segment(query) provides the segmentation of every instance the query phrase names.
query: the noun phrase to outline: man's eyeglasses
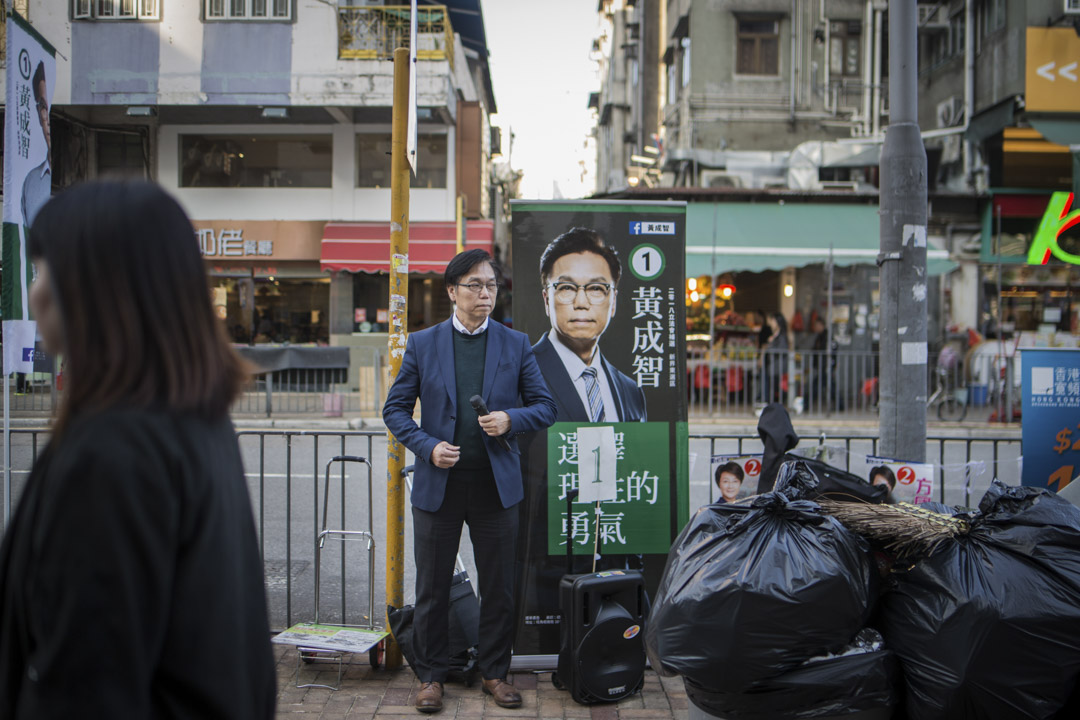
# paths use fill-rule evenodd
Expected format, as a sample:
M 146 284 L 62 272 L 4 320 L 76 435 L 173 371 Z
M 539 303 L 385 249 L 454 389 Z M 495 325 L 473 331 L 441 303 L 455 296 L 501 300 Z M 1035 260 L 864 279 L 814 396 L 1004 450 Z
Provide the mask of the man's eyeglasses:
M 574 302 L 579 290 L 584 290 L 586 296 L 591 304 L 600 304 L 608 299 L 612 286 L 605 283 L 591 283 L 580 285 L 570 282 L 558 282 L 556 283 L 549 283 L 549 287 L 553 288 L 556 302 L 563 304 L 569 304 Z
M 488 293 L 493 295 L 496 294 L 501 284 L 497 282 L 479 283 L 458 283 L 457 286 L 461 288 L 465 288 L 474 294 L 478 295 L 482 289 L 486 289 Z

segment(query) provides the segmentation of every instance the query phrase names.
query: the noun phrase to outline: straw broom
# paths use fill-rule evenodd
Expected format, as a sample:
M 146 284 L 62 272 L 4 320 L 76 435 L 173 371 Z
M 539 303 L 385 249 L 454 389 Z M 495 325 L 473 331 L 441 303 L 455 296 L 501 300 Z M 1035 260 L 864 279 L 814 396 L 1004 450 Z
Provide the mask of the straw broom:
M 850 530 L 879 543 L 899 559 L 907 559 L 917 556 L 930 556 L 942 543 L 968 533 L 970 526 L 964 519 L 929 511 L 908 503 L 889 505 L 837 501 L 819 498 L 817 502 L 824 512 L 834 517 Z

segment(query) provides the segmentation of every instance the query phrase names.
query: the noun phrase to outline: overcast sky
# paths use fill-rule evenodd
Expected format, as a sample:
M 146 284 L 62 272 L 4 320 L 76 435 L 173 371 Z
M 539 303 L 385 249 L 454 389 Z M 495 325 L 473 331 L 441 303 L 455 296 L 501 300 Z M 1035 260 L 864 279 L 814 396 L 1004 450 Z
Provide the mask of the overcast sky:
M 584 149 L 585 139 L 592 125 L 591 115 L 587 107 L 589 93 L 599 88 L 595 63 L 589 58 L 592 42 L 599 30 L 596 0 L 484 0 L 483 9 L 499 123 L 503 129 L 505 153 L 510 128 L 515 135 L 512 162 L 515 169 L 523 170 L 522 198 L 552 198 L 555 183 L 565 198 L 589 196 L 594 191 L 595 153 Z M 583 162 L 588 171 L 584 182 L 581 178 Z

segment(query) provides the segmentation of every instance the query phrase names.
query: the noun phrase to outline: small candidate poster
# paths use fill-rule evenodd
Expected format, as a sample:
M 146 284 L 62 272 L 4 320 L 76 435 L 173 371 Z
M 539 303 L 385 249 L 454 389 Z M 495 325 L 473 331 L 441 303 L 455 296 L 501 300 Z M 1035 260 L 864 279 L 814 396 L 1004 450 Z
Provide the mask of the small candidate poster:
M 519 612 L 515 648 L 516 656 L 552 656 L 559 652 L 559 580 L 568 572 L 642 570 L 648 592 L 656 591 L 670 545 L 688 519 L 688 454 L 685 329 L 685 203 L 610 201 L 512 202 L 513 326 L 528 335 L 538 364 L 558 408 L 556 424 L 522 442 L 526 496 L 519 542 Z
M 756 492 L 762 468 L 762 455 L 725 455 L 712 455 L 710 477 L 712 485 L 710 495 L 714 503 L 732 503 L 749 496 Z
M 936 468 L 932 463 L 912 463 L 874 456 L 866 456 L 865 478 L 873 484 L 887 484 L 890 488 L 890 493 L 894 502 L 903 502 L 915 504 L 937 501 L 935 484 Z
M 1023 453 L 1022 484 L 1060 491 L 1080 473 L 1080 349 L 1021 348 L 1022 384 L 1022 449 Z
M 4 192 L 2 238 L 3 283 L 0 310 L 2 317 L 4 373 L 34 373 L 36 325 L 29 317 L 28 288 L 32 278 L 32 270 L 26 248 L 27 231 L 37 213 L 50 197 L 52 184 L 50 112 L 55 80 L 55 49 L 17 13 L 10 12 L 6 21 L 6 104 L 4 135 Z

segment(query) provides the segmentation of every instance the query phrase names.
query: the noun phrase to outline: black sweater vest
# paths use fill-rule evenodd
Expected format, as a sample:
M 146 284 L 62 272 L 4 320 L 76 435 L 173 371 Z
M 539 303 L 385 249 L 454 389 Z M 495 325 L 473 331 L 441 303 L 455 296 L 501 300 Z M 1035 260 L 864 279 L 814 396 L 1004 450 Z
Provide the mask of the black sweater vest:
M 490 461 L 483 440 L 483 429 L 479 426 L 477 413 L 470 404 L 470 398 L 475 395 L 482 395 L 488 331 L 475 335 L 466 335 L 454 329 L 453 333 L 457 402 L 457 412 L 453 444 L 460 447 L 460 457 L 453 470 L 482 470 L 490 468 Z

